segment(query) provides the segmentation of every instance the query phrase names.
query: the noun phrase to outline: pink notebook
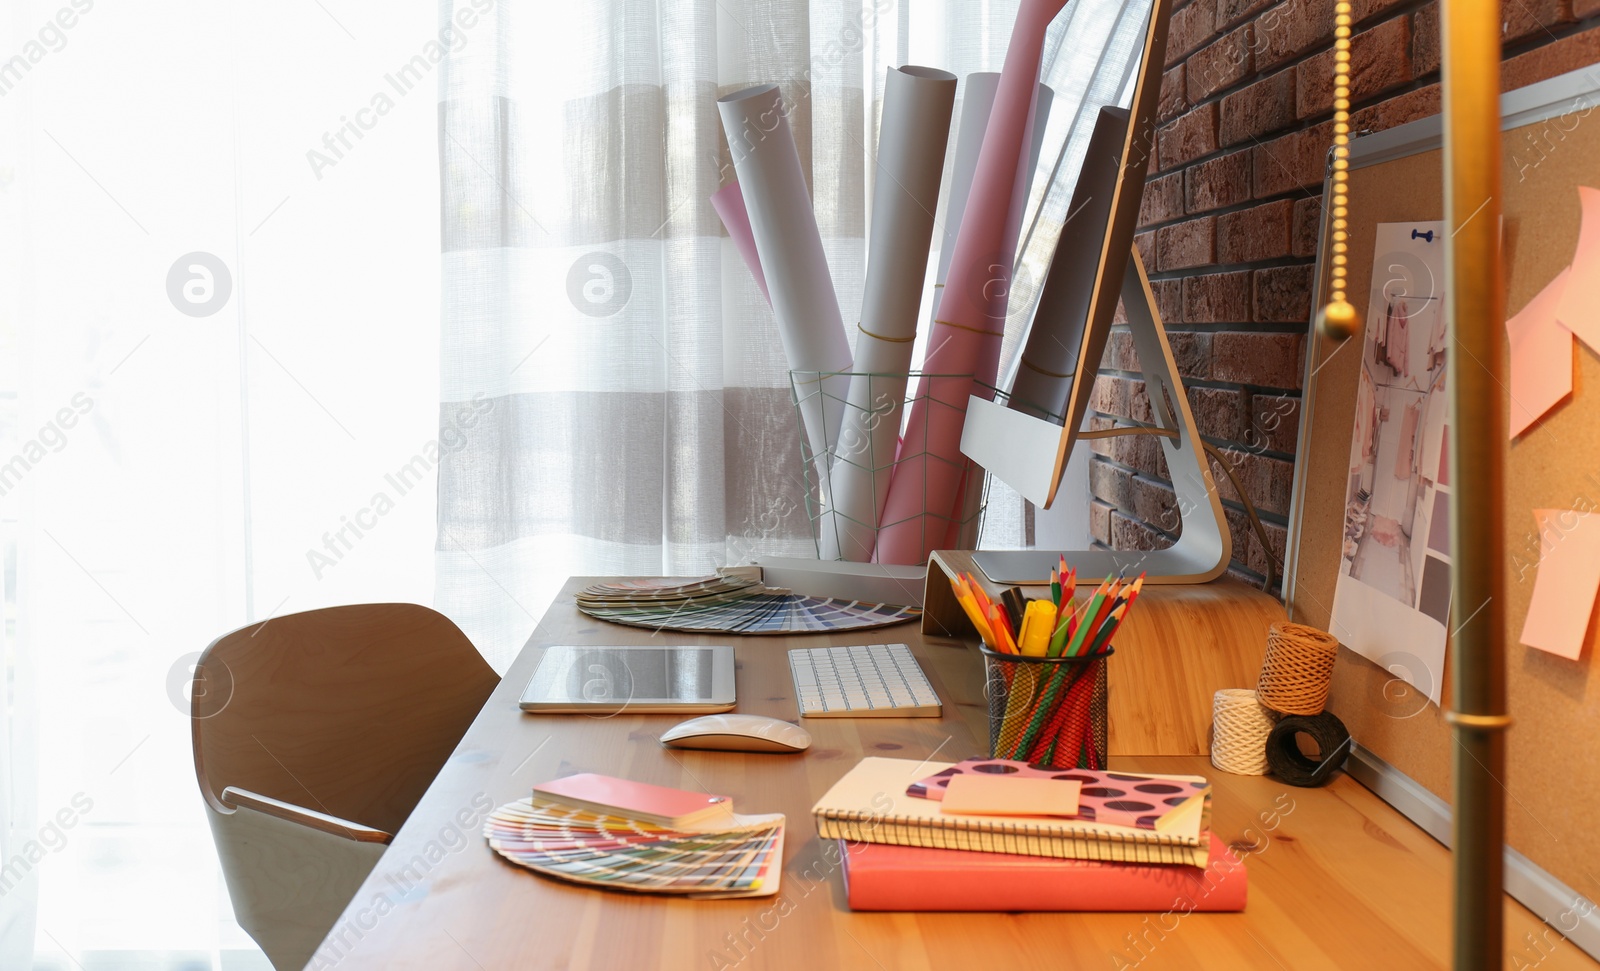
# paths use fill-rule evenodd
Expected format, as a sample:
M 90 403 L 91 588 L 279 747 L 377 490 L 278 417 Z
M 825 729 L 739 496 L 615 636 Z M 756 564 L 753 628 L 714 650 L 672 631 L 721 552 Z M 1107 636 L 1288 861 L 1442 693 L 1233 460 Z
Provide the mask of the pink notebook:
M 1207 834 L 1211 850 L 1207 868 L 1183 865 L 1067 860 L 1009 854 L 839 842 L 849 908 L 858 911 L 920 911 L 1189 912 L 1244 911 L 1248 880 L 1241 854 L 1231 851 L 1213 834 Z
M 597 813 L 646 821 L 671 829 L 684 829 L 719 822 L 732 822 L 732 804 L 729 797 L 681 790 L 592 773 L 581 773 L 533 786 L 533 795 Z

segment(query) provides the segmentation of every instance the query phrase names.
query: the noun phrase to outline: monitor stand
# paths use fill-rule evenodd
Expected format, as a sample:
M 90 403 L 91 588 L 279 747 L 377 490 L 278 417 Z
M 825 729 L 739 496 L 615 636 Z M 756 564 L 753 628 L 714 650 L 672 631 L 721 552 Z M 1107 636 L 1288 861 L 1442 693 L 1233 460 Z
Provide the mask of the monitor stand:
M 1146 551 L 1066 550 L 979 551 L 972 555 L 975 563 L 991 582 L 1008 585 L 1048 583 L 1050 571 L 1062 555 L 1086 582 L 1110 575 L 1146 575 L 1146 583 L 1202 583 L 1222 575 L 1231 559 L 1231 539 L 1186 395 L 1137 250 L 1133 250 L 1124 277 L 1121 296 L 1157 426 L 1176 433 L 1160 439 L 1176 496 L 1175 510 L 1181 524 L 1180 538 L 1167 549 Z M 1050 494 L 1057 461 L 1064 467 L 1077 431 L 974 396 L 969 405 L 963 451 L 1034 504 L 1043 505 Z

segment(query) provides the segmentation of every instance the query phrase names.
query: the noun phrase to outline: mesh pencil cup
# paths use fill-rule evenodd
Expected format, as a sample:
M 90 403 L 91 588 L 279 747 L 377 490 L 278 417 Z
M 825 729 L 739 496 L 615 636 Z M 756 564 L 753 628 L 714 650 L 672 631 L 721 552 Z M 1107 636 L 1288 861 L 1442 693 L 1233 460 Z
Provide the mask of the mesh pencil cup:
M 985 645 L 979 647 L 985 664 L 985 689 L 989 710 L 990 756 L 1055 768 L 1106 769 L 1108 712 L 1106 662 L 1113 652 L 1110 648 L 1098 654 L 1075 657 L 1032 657 L 995 652 Z

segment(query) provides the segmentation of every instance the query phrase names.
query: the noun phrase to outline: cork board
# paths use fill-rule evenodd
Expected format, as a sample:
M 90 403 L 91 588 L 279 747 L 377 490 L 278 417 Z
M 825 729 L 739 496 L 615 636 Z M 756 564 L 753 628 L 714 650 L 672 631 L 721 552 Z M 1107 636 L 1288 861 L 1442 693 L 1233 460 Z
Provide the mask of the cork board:
M 1584 862 L 1600 859 L 1600 831 L 1588 806 L 1600 791 L 1600 751 L 1592 740 L 1600 718 L 1600 684 L 1590 685 L 1600 633 L 1592 619 L 1581 658 L 1572 662 L 1522 645 L 1518 640 L 1534 585 L 1539 549 L 1532 509 L 1600 506 L 1600 358 L 1578 342 L 1573 395 L 1506 448 L 1507 697 L 1515 723 L 1508 736 L 1507 842 L 1570 887 L 1590 897 L 1600 891 L 1600 875 Z M 1600 186 L 1600 115 L 1590 115 L 1600 89 L 1576 73 L 1507 95 L 1503 200 L 1507 314 L 1515 314 L 1568 264 L 1578 239 L 1580 212 L 1576 185 Z M 1361 350 L 1359 336 L 1341 345 L 1315 335 L 1310 343 L 1292 545 L 1295 552 L 1286 595 L 1291 618 L 1328 629 L 1341 554 L 1345 494 Z M 1351 172 L 1350 300 L 1365 311 L 1377 223 L 1443 219 L 1438 119 L 1428 119 L 1357 142 Z M 1452 736 L 1441 711 L 1396 677 L 1352 651 L 1341 649 L 1329 705 L 1361 744 L 1449 802 Z M 1451 687 L 1447 663 L 1442 702 L 1450 705 Z

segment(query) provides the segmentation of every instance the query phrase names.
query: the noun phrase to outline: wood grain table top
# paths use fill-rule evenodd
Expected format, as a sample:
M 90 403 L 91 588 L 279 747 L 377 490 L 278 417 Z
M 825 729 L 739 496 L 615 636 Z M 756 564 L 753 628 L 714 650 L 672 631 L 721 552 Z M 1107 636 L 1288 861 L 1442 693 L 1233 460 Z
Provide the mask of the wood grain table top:
M 1450 864 L 1448 851 L 1358 783 L 1342 774 L 1323 789 L 1296 789 L 1269 777 L 1228 776 L 1197 756 L 1111 757 L 1113 769 L 1205 774 L 1215 782 L 1213 828 L 1245 856 L 1250 885 L 1247 910 L 1236 914 L 851 913 L 837 866 L 816 835 L 809 809 L 819 795 L 865 755 L 953 760 L 987 753 L 980 657 L 969 642 L 919 634 L 915 623 L 849 635 L 725 638 L 663 634 L 596 621 L 577 612 L 572 595 L 591 580 L 576 578 L 565 589 L 308 967 L 355 969 L 808 969 L 972 971 L 977 968 L 1263 969 L 1442 968 L 1449 966 Z M 793 720 L 797 713 L 785 652 L 792 647 L 908 642 L 944 702 L 942 718 L 806 719 L 814 747 L 798 756 L 667 750 L 657 740 L 680 716 L 624 713 L 609 717 L 523 714 L 516 703 L 545 645 L 733 643 L 737 647 L 739 711 Z M 724 901 L 695 901 L 605 892 L 564 884 L 511 865 L 490 850 L 479 831 L 493 807 L 527 796 L 534 783 L 580 771 L 600 772 L 663 785 L 728 794 L 740 811 L 787 813 L 784 883 L 777 897 Z M 1597 966 L 1552 928 L 1507 897 L 1508 966 L 1548 969 Z

